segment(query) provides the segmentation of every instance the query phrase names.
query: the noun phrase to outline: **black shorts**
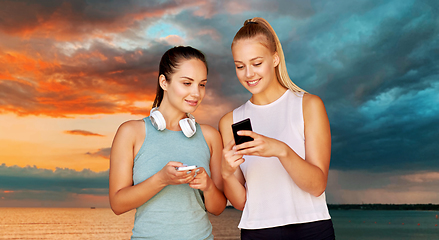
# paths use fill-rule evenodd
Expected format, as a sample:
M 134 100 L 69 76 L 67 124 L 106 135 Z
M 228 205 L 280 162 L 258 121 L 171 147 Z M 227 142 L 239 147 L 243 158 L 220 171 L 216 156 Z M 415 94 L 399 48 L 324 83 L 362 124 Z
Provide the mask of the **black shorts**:
M 262 239 L 278 240 L 331 240 L 335 239 L 335 235 L 331 219 L 327 219 L 329 220 L 325 220 L 307 223 L 297 224 L 293 224 L 282 226 L 270 228 L 258 229 L 241 229 L 241 239 L 246 240 L 264 240 Z

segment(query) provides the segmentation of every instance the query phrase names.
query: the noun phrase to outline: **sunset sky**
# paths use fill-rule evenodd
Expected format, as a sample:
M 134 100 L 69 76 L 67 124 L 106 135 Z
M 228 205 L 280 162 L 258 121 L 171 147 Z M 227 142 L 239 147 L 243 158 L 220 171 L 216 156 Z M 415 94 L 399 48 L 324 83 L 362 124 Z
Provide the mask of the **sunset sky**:
M 404 1 L 395 0 L 325 1 L 282 0 L 270 1 L 216 1 L 212 0 L 184 1 L 117 1 L 3 0 L 0 6 L 0 207 L 108 207 L 108 174 L 110 147 L 117 127 L 126 120 L 143 118 L 148 115 L 155 93 L 159 59 L 165 51 L 174 45 L 190 45 L 206 53 L 209 69 L 206 98 L 194 114 L 198 122 L 217 126 L 219 118 L 250 98 L 250 93 L 237 81 L 230 45 L 234 35 L 246 19 L 258 16 L 267 19 L 276 31 L 282 43 L 291 79 L 302 88 L 321 97 L 327 109 L 332 131 L 332 157 L 326 194 L 328 203 L 439 203 L 439 155 L 438 151 L 439 127 L 439 5 L 436 0 Z

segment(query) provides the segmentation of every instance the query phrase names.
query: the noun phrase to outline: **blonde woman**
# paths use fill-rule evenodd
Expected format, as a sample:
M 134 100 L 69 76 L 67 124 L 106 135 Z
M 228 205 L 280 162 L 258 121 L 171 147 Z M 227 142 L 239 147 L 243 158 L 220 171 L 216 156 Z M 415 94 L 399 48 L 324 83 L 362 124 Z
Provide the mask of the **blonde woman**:
M 295 85 L 289 78 L 281 45 L 276 34 L 268 22 L 260 17 L 246 20 L 244 25 L 236 34 L 231 47 L 237 76 L 240 82 L 252 95 L 249 101 L 222 117 L 219 126 L 224 145 L 222 167 L 221 171 L 224 183 L 224 193 L 234 207 L 243 211 L 239 226 L 242 239 L 335 239 L 331 218 L 327 208 L 324 191 L 326 187 L 331 153 L 331 139 L 329 122 L 323 102 L 318 96 L 310 94 Z M 253 140 L 235 146 L 231 125 L 250 117 L 253 131 L 238 131 L 239 136 L 250 136 Z

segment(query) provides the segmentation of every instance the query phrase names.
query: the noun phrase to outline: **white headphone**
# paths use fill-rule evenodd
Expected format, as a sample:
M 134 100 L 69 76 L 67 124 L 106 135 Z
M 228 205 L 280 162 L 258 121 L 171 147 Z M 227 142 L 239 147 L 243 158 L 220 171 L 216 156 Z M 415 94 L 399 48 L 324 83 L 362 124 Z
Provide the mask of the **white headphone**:
M 195 119 L 193 115 L 189 113 L 186 113 L 188 117 L 188 118 L 181 119 L 179 122 L 179 126 L 181 127 L 182 131 L 186 137 L 190 138 L 191 137 L 196 133 L 196 130 Z M 158 130 L 161 131 L 165 129 L 166 127 L 166 122 L 162 114 L 159 112 L 157 106 L 156 108 L 152 108 L 150 112 L 150 117 L 152 125 Z

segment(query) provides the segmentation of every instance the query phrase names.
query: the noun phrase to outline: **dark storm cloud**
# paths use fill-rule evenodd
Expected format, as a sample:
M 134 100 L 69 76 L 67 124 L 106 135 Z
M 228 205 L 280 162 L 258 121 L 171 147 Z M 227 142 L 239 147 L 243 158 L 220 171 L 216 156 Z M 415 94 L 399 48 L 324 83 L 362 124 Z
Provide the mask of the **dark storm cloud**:
M 42 169 L 34 167 L 26 167 L 22 168 L 17 166 L 13 166 L 9 167 L 4 164 L 0 165 L 0 187 L 2 191 L 23 192 L 32 191 L 35 193 L 48 191 L 51 192 L 61 192 L 83 194 L 105 195 L 108 194 L 108 171 L 102 172 L 96 172 L 86 169 L 79 171 L 58 168 L 54 171 L 46 169 Z
M 324 101 L 330 118 L 333 140 L 332 169 L 364 169 L 372 171 L 388 171 L 410 169 L 418 171 L 439 169 L 439 154 L 434 150 L 439 136 L 439 130 L 436 126 L 439 121 L 438 95 L 439 89 L 439 17 L 437 5 L 434 1 L 360 1 L 352 2 L 338 1 L 302 2 L 303 14 L 293 14 L 291 10 L 302 9 L 295 3 L 280 0 L 262 10 L 258 8 L 262 5 L 255 1 L 251 3 L 243 1 L 248 11 L 233 15 L 220 10 L 205 20 L 183 12 L 173 17 L 183 26 L 191 26 L 188 30 L 190 36 L 195 36 L 198 30 L 213 26 L 222 38 L 218 42 L 206 35 L 199 41 L 201 48 L 204 48 L 210 64 L 210 73 L 216 82 L 212 90 L 220 97 L 231 101 L 230 106 L 238 106 L 250 97 L 249 93 L 240 85 L 234 72 L 230 46 L 232 39 L 244 20 L 256 16 L 265 17 L 273 26 L 282 42 L 290 75 L 294 82 L 308 91 L 321 97 Z
M 177 2 L 171 1 L 167 2 L 159 1 L 106 1 L 102 0 L 88 1 L 83 0 L 63 1 L 52 0 L 34 1 L 29 0 L 9 1 L 6 0 L 1 3 L 2 7 L 0 11 L 0 30 L 13 34 L 28 34 L 34 32 L 39 35 L 52 31 L 64 35 L 58 37 L 69 37 L 76 38 L 85 35 L 93 34 L 96 29 L 119 32 L 136 25 L 136 21 L 143 19 L 145 17 L 160 17 L 167 11 L 180 8 Z M 59 28 L 53 30 L 53 25 Z
M 356 104 L 361 104 L 376 97 L 380 94 L 396 87 L 406 89 L 402 94 L 408 91 L 419 91 L 430 87 L 430 83 L 438 80 L 426 78 L 437 72 L 437 68 L 439 61 L 436 57 L 439 52 L 439 47 L 435 43 L 438 39 L 439 30 L 436 23 L 438 16 L 428 8 L 423 5 L 404 10 L 398 17 L 381 16 L 382 20 L 373 31 L 368 42 L 361 42 L 338 49 L 331 60 L 342 65 L 341 69 L 330 68 L 322 63 L 316 62 L 316 68 L 321 77 L 330 76 L 330 79 L 322 79 L 343 90 L 344 96 Z M 326 95 L 329 100 L 335 101 L 341 97 L 333 91 L 324 91 L 328 85 L 324 85 L 322 90 L 318 87 L 314 90 Z
M 438 95 L 439 89 L 439 10 L 437 1 L 283 1 L 271 2 L 261 1 L 187 1 L 131 2 L 76 1 L 67 6 L 65 2 L 6 2 L 8 11 L 19 5 L 24 7 L 24 12 L 0 21 L 3 31 L 12 35 L 21 32 L 48 32 L 47 24 L 30 23 L 39 17 L 43 23 L 51 23 L 54 18 L 68 23 L 63 31 L 71 33 L 71 40 L 93 35 L 88 29 L 98 29 L 103 33 L 120 33 L 123 39 L 148 40 L 146 45 L 130 49 L 116 46 L 96 40 L 83 42 L 72 48 L 64 46 L 53 48 L 54 43 L 63 44 L 62 40 L 54 41 L 56 37 L 22 40 L 35 56 L 38 48 L 44 61 L 56 58 L 56 62 L 42 70 L 44 78 L 32 75 L 9 82 L 11 76 L 2 71 L 0 83 L 0 110 L 26 114 L 38 114 L 32 109 L 42 109 L 59 115 L 126 112 L 137 113 L 141 110 L 131 104 L 137 100 L 152 100 L 156 86 L 156 74 L 159 58 L 170 45 L 155 36 L 144 36 L 145 29 L 153 24 L 169 23 L 183 33 L 184 43 L 198 48 L 206 54 L 209 65 L 209 75 L 206 98 L 201 106 L 207 110 L 225 102 L 225 113 L 245 102 L 251 96 L 237 80 L 230 48 L 233 37 L 246 19 L 258 16 L 266 18 L 273 26 L 282 42 L 290 76 L 300 87 L 321 97 L 325 103 L 330 121 L 333 139 L 332 169 L 364 169 L 372 171 L 389 171 L 396 169 L 437 170 L 439 155 L 435 149 L 439 131 L 436 125 L 439 121 Z M 5 58 L 0 69 L 6 64 L 23 68 L 30 65 L 27 59 L 18 64 Z M 18 50 L 19 46 L 14 44 L 14 37 L 0 39 Z M 221 116 L 215 114 L 209 123 L 215 126 Z M 67 8 L 72 12 L 63 15 Z M 96 39 L 108 38 L 96 35 Z
M 341 4 L 332 2 L 325 5 L 314 4 L 317 13 L 305 22 L 292 21 L 291 28 L 295 30 L 295 34 L 280 34 L 288 64 L 290 75 L 295 82 L 310 92 L 319 95 L 324 101 L 330 118 L 333 140 L 331 169 L 367 169 L 373 171 L 390 171 L 398 169 L 438 170 L 439 154 L 433 150 L 439 131 L 436 126 L 439 121 L 438 97 L 439 85 L 439 34 L 437 9 L 431 1 L 393 2 L 362 2 Z

